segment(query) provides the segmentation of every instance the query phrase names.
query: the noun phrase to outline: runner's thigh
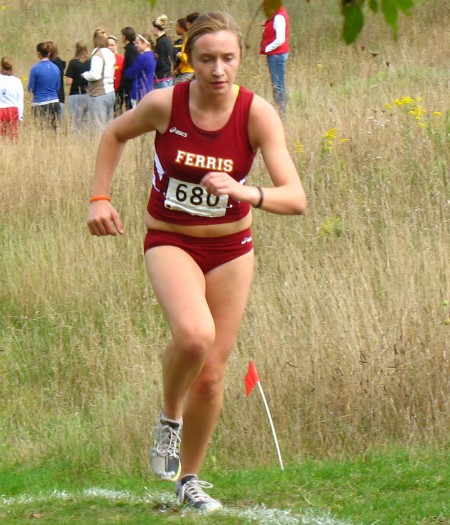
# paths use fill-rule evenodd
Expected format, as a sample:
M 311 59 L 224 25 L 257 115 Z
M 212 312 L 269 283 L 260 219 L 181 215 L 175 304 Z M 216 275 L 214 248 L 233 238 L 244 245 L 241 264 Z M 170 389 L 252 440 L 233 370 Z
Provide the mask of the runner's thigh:
M 146 268 L 158 300 L 167 317 L 173 335 L 176 339 L 178 331 L 195 330 L 197 326 L 199 330 L 209 329 L 214 330 L 214 325 L 209 307 L 205 295 L 205 276 L 193 259 L 182 249 L 172 246 L 158 246 L 148 250 L 145 255 Z

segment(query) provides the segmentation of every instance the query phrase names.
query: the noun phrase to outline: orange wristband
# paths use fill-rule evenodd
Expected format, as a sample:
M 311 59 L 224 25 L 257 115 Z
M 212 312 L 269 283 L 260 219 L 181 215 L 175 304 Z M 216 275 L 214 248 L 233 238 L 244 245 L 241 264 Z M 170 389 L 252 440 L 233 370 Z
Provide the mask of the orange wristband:
M 111 201 L 111 197 L 107 196 L 94 196 L 90 198 L 89 201 L 91 203 L 103 200 L 110 201 Z

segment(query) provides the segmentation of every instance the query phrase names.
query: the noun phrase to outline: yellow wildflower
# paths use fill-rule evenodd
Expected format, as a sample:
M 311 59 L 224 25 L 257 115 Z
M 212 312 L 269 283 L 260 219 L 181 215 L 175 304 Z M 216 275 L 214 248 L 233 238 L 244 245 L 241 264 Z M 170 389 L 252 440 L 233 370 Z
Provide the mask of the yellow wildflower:
M 394 103 L 398 106 L 413 104 L 415 100 L 408 96 L 405 96 L 400 99 L 396 99 L 395 98 Z
M 420 120 L 425 111 L 424 109 L 418 106 L 414 106 L 408 113 L 414 116 L 416 120 Z
M 299 142 L 297 142 L 295 148 L 295 152 L 296 154 L 301 155 L 304 153 L 304 149 L 303 145 Z
M 325 139 L 336 139 L 336 134 L 338 130 L 337 128 L 333 128 L 331 129 L 326 131 L 323 137 Z

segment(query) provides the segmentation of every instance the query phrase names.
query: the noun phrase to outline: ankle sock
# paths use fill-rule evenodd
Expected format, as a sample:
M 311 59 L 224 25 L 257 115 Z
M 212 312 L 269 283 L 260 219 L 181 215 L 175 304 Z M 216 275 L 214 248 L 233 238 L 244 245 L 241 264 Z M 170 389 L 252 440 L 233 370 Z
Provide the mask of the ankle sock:
M 161 412 L 160 419 L 161 421 L 169 423 L 171 426 L 175 425 L 181 426 L 183 421 L 183 417 L 178 420 L 171 419 L 167 417 L 162 413 Z
M 197 475 L 193 474 L 187 474 L 180 478 L 180 482 L 182 486 L 193 479 L 197 479 Z

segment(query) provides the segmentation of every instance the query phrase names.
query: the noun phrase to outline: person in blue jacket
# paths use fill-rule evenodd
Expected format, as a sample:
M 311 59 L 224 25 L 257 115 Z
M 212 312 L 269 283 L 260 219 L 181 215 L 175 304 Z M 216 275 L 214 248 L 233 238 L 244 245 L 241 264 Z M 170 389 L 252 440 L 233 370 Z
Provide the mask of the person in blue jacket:
M 156 58 L 153 49 L 151 38 L 148 34 L 144 33 L 136 36 L 135 44 L 140 53 L 133 63 L 124 71 L 124 75 L 132 81 L 131 99 L 132 107 L 135 107 L 145 94 L 152 90 L 156 66 Z
M 51 62 L 50 55 L 52 50 L 49 42 L 41 42 L 36 47 L 39 62 L 31 67 L 28 85 L 28 90 L 33 94 L 32 105 L 32 115 L 42 123 L 48 123 L 56 129 L 61 109 L 58 93 L 60 88 L 61 80 L 61 74 L 58 66 Z

